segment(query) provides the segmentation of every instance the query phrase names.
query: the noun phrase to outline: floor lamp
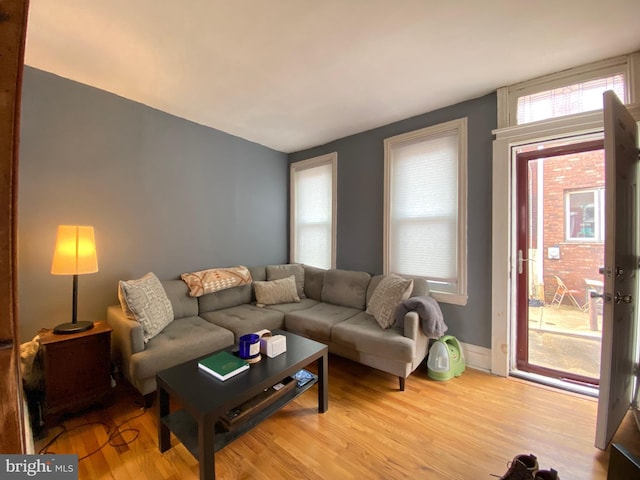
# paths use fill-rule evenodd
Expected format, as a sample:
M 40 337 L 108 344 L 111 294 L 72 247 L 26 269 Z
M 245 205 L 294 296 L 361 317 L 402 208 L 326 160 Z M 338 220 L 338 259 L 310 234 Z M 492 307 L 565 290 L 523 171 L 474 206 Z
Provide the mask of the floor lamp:
M 54 334 L 66 334 L 82 332 L 93 328 L 93 321 L 77 321 L 77 306 L 78 274 L 96 273 L 98 269 L 93 226 L 75 226 L 59 225 L 58 229 L 56 243 L 51 271 L 55 275 L 73 275 L 72 318 L 71 322 L 58 325 L 54 328 Z

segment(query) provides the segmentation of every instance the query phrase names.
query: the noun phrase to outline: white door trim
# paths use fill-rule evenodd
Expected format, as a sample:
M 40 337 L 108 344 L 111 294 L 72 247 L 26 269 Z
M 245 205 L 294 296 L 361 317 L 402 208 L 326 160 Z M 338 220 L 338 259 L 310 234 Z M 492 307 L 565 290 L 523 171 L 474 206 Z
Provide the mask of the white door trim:
M 515 236 L 513 176 L 512 152 L 514 147 L 530 143 L 560 138 L 601 132 L 603 128 L 602 111 L 574 115 L 515 127 L 509 127 L 494 131 L 496 138 L 493 143 L 492 234 L 492 325 L 491 372 L 505 377 L 509 375 L 512 349 L 515 339 L 515 333 L 511 329 L 512 320 L 515 316 L 515 279 L 511 276 L 514 270 L 515 246 Z M 640 107 L 629 108 L 636 119 L 640 119 Z
M 491 373 L 507 377 L 509 373 L 512 347 L 515 337 L 511 329 L 511 320 L 515 315 L 515 284 L 511 274 L 513 270 L 512 260 L 515 256 L 513 209 L 514 205 L 512 158 L 512 149 L 517 146 L 538 141 L 599 132 L 603 130 L 602 111 L 569 116 L 515 127 L 510 127 L 493 131 L 496 137 L 493 143 L 492 245 L 492 324 Z M 626 106 L 636 120 L 640 122 L 640 104 Z

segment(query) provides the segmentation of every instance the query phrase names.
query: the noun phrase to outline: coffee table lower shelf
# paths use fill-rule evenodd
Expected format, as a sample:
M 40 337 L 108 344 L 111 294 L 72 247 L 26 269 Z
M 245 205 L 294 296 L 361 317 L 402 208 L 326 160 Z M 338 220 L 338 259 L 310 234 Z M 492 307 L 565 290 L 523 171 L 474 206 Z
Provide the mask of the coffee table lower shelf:
M 313 379 L 301 387 L 297 387 L 284 395 L 260 411 L 252 415 L 240 425 L 230 431 L 225 430 L 220 424 L 216 424 L 214 444 L 214 451 L 217 452 L 236 439 L 256 426 L 312 387 L 318 382 L 318 378 L 315 374 Z M 164 416 L 161 420 L 196 459 L 199 459 L 198 434 L 198 425 L 195 419 L 185 410 L 181 409 Z

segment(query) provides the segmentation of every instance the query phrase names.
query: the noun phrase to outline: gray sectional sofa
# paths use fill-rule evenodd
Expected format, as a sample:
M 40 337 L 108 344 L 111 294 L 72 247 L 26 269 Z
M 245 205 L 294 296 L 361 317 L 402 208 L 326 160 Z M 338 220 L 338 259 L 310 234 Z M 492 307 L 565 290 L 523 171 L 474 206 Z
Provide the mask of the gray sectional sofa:
M 128 318 L 119 305 L 108 306 L 107 321 L 112 329 L 112 359 L 124 377 L 144 396 L 156 390 L 156 373 L 164 369 L 237 343 L 239 336 L 264 329 L 283 329 L 327 344 L 330 352 L 399 377 L 399 390 L 404 390 L 405 380 L 420 364 L 428 353 L 429 339 L 421 327 L 418 315 L 412 311 L 405 314 L 402 327 L 381 328 L 372 315 L 366 313 L 367 306 L 376 287 L 383 277 L 361 272 L 335 269 L 327 270 L 304 266 L 303 297 L 300 302 L 279 304 L 262 307 L 256 306 L 253 283 L 206 294 L 197 298 L 189 296 L 187 284 L 180 279 L 161 282 L 173 308 L 174 320 L 145 344 L 141 324 Z M 268 266 L 249 268 L 253 281 L 267 281 Z M 429 295 L 425 280 L 415 279 L 411 296 Z

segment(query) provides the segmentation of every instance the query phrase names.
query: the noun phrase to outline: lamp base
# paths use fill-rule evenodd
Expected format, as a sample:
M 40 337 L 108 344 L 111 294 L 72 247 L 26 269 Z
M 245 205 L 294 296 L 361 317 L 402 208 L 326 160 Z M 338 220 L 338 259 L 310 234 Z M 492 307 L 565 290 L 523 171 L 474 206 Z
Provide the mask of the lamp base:
M 80 321 L 73 323 L 74 322 L 65 323 L 55 326 L 53 332 L 55 334 L 70 334 L 83 332 L 92 329 L 94 326 L 93 322 L 89 321 Z

